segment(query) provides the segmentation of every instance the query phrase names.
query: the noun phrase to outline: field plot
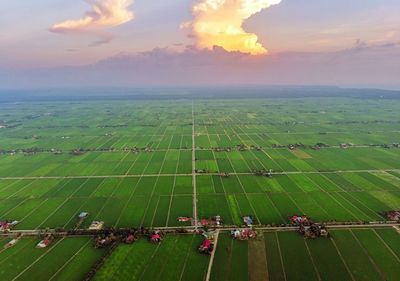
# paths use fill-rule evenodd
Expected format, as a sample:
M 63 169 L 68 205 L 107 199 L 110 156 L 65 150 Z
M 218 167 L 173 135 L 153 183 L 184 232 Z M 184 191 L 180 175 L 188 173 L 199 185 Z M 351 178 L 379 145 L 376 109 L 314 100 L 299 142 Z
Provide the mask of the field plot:
M 120 245 L 112 254 L 101 269 L 95 276 L 94 280 L 140 280 L 147 281 L 145 280 L 186 281 L 192 280 L 195 281 L 203 281 L 205 277 L 209 259 L 208 256 L 202 255 L 197 252 L 198 247 L 202 241 L 202 237 L 197 235 L 172 235 L 166 237 L 161 244 L 155 245 L 143 238 L 131 245 Z
M 176 218 L 180 216 L 192 216 L 192 190 L 191 177 L 157 176 L 145 176 L 147 177 L 107 178 L 38 179 L 33 180 L 0 180 L 0 217 L 7 218 L 20 221 L 16 229 L 73 228 L 78 220 L 77 216 L 81 211 L 89 212 L 89 218 L 80 227 L 87 227 L 92 220 L 103 220 L 107 226 L 126 227 L 153 226 L 174 226 L 187 224 L 177 222 Z
M 22 238 L 13 248 L 3 249 L 3 246 L 11 239 L 6 239 L 0 238 L 1 247 L 0 254 L 0 268 L 1 280 L 35 280 L 39 281 L 56 280 L 82 280 L 90 269 L 104 253 L 103 251 L 93 247 L 93 241 L 89 238 L 66 238 L 55 240 L 47 249 L 38 249 L 34 247 L 39 241 L 35 239 Z
M 219 172 L 238 173 L 251 173 L 256 170 L 267 170 L 271 169 L 276 172 L 324 172 L 362 170 L 381 170 L 400 169 L 400 164 L 398 160 L 400 157 L 400 149 L 395 149 L 389 150 L 381 148 L 368 148 L 360 147 L 356 148 L 341 149 L 339 148 L 326 148 L 318 150 L 308 149 L 296 149 L 292 151 L 288 149 L 264 149 L 260 151 L 256 150 L 225 152 L 214 152 L 206 150 L 200 152 L 201 157 L 196 166 L 200 169 L 215 173 Z
M 328 280 L 363 280 L 367 281 L 376 280 L 385 280 L 396 281 L 400 275 L 400 235 L 394 230 L 390 228 L 381 229 L 331 230 L 331 238 L 322 238 L 314 240 L 306 240 L 296 232 L 265 232 L 255 240 L 245 241 L 232 240 L 226 233 L 221 233 L 219 238 L 218 245 L 211 274 L 211 280 L 268 280 L 272 281 L 279 280 L 295 281 Z M 264 267 L 268 270 L 259 270 Z M 255 242 L 258 247 L 253 247 Z
M 374 173 L 363 172 L 361 173 L 321 173 L 277 175 L 272 178 L 259 177 L 248 175 L 231 176 L 227 178 L 222 178 L 218 176 L 197 176 L 198 186 L 198 208 L 200 217 L 209 217 L 215 214 L 220 214 L 225 219 L 225 223 L 240 225 L 242 215 L 253 215 L 256 224 L 280 224 L 288 222 L 288 217 L 297 214 L 306 214 L 316 221 L 324 222 L 333 221 L 369 221 L 384 220 L 384 211 L 395 209 L 400 206 L 400 185 L 396 178 L 384 172 Z
M 132 152 L 106 152 L 102 153 L 96 152 L 87 152 L 79 156 L 68 154 L 56 155 L 48 153 L 43 153 L 32 155 L 11 155 L 1 157 L 0 177 L 36 177 L 45 176 L 49 177 L 60 176 L 102 176 L 156 174 L 171 174 L 175 173 L 182 174 L 189 174 L 191 171 L 191 155 L 190 151 L 180 150 L 182 151 L 164 151 L 144 152 L 136 154 Z

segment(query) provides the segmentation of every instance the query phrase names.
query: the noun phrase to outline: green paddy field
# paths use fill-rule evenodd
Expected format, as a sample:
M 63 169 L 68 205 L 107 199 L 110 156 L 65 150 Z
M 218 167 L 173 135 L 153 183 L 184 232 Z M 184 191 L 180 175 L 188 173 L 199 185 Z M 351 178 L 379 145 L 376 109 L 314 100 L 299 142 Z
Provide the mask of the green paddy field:
M 219 281 L 226 280 L 302 280 L 307 281 L 316 280 L 330 280 L 334 281 L 341 280 L 363 280 L 367 281 L 378 280 L 398 280 L 400 273 L 400 235 L 393 229 L 378 228 L 380 229 L 373 229 L 331 230 L 331 238 L 322 238 L 314 240 L 306 240 L 296 232 L 264 232 L 256 240 L 242 241 L 232 240 L 227 233 L 221 233 L 218 241 L 218 245 L 210 279 Z
M 87 227 L 92 220 L 103 220 L 108 227 L 178 227 L 192 225 L 176 221 L 181 216 L 205 218 L 220 214 L 227 226 L 241 225 L 243 215 L 252 215 L 256 226 L 276 226 L 288 223 L 288 215 L 306 214 L 317 222 L 355 223 L 385 221 L 384 211 L 400 210 L 400 99 L 367 98 L 303 98 L 138 100 L 105 100 L 13 102 L 0 104 L 0 219 L 20 220 L 15 230 L 70 229 L 76 225 L 78 213 L 85 211 L 91 214 L 81 227 Z M 211 274 L 211 280 L 321 280 L 400 280 L 399 263 L 399 233 L 392 229 L 334 229 L 331 240 L 306 241 L 295 232 L 265 232 L 255 246 L 251 243 L 234 241 L 221 233 Z M 95 276 L 94 280 L 205 280 L 209 258 L 199 255 L 196 250 L 201 241 L 201 236 L 170 236 L 158 247 L 141 240 L 132 246 L 122 245 L 115 250 Z M 10 280 L 80 280 L 104 253 L 95 249 L 89 238 L 64 238 L 45 251 L 34 249 L 34 240 L 26 238 L 13 248 L 0 251 L 0 274 Z M 265 275 L 252 269 L 252 248 L 262 248 L 261 258 L 267 263 L 258 263 Z M 255 171 L 272 171 L 272 177 L 256 176 Z M 221 177 L 219 173 L 227 173 L 229 177 Z
M 132 245 L 122 245 L 117 248 L 109 258 L 104 266 L 98 272 L 94 279 L 99 281 L 112 280 L 163 280 L 167 281 L 186 280 L 201 281 L 205 278 L 208 266 L 209 260 L 208 256 L 200 255 L 197 251 L 197 247 L 202 243 L 202 238 L 198 235 L 172 235 L 167 237 L 161 244 L 155 245 L 150 243 L 146 240 L 142 239 Z
M 10 239 L 4 238 L 0 238 L 0 268 L 1 280 L 63 280 L 67 281 L 72 280 L 82 280 L 95 262 L 104 254 L 104 250 L 95 249 L 90 238 L 64 238 L 53 241 L 52 245 L 45 249 L 38 249 L 34 247 L 41 239 L 23 238 L 14 246 L 8 249 L 3 249 L 3 247 Z

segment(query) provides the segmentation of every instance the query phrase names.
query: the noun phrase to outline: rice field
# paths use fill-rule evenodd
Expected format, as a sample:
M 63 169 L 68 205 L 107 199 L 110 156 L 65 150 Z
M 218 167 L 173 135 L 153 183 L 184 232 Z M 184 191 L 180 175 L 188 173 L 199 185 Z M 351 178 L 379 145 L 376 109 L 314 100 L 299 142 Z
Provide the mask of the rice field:
M 288 216 L 297 213 L 307 214 L 317 221 L 368 221 L 383 220 L 383 212 L 400 207 L 400 149 L 388 149 L 377 145 L 398 143 L 400 128 L 395 112 L 396 103 L 380 100 L 381 107 L 375 107 L 376 102 L 352 99 L 327 99 L 272 99 L 239 101 L 235 100 L 198 100 L 193 105 L 188 101 L 139 101 L 124 103 L 118 101 L 104 102 L 52 102 L 5 104 L 0 117 L 7 126 L 0 131 L 0 203 L 0 217 L 20 220 L 19 229 L 56 228 L 72 228 L 76 222 L 76 214 L 82 211 L 90 212 L 91 218 L 105 221 L 108 226 L 123 227 L 151 226 L 156 227 L 185 225 L 175 221 L 178 216 L 193 216 L 193 197 L 196 196 L 199 218 L 221 214 L 228 225 L 240 224 L 242 215 L 253 215 L 257 224 L 272 225 L 286 223 Z M 192 146 L 195 150 L 195 162 L 197 189 L 194 195 L 192 179 Z M 270 178 L 253 176 L 255 170 L 271 170 L 277 174 Z M 304 145 L 293 150 L 286 148 L 290 144 Z M 222 172 L 231 174 L 230 178 L 222 178 L 217 175 Z M 341 143 L 350 144 L 348 149 L 339 148 Z M 322 149 L 312 149 L 315 144 L 321 145 Z M 192 144 L 192 128 L 195 136 Z
M 93 220 L 103 220 L 107 227 L 125 228 L 190 226 L 191 222 L 178 222 L 177 217 L 208 218 L 220 214 L 226 225 L 241 225 L 243 215 L 251 215 L 256 226 L 288 224 L 288 217 L 297 214 L 308 215 L 314 222 L 369 222 L 386 220 L 383 212 L 400 209 L 400 124 L 398 99 L 314 98 L 225 99 L 159 100 L 50 101 L 7 103 L 1 104 L 0 119 L 0 219 L 19 220 L 15 230 L 70 229 L 76 226 L 79 212 L 89 212 L 89 218 L 80 226 L 86 229 Z M 333 230 L 332 239 L 308 241 L 291 232 L 265 232 L 262 240 L 250 243 L 233 241 L 227 236 L 221 235 L 211 277 L 215 280 L 396 280 L 399 255 L 397 247 L 399 235 L 392 229 L 362 230 Z M 209 259 L 196 253 L 201 236 L 170 236 L 159 246 L 141 240 L 132 246 L 120 245 L 96 275 L 96 280 L 150 280 L 204 280 Z M 104 255 L 102 251 L 92 249 L 92 243 L 86 238 L 69 238 L 56 241 L 52 247 L 41 252 L 34 249 L 35 239 L 24 239 L 14 248 L 0 251 L 0 274 L 9 276 L 10 280 L 26 280 L 33 275 L 38 280 L 80 280 L 94 262 Z M 260 172 L 271 171 L 272 177 L 254 175 Z M 42 269 L 47 262 L 55 262 L 49 270 Z M 249 259 L 254 254 L 258 259 Z
M 3 246 L 12 239 L 6 238 L 0 238 L 1 249 L 0 250 L 0 268 L 1 280 L 35 280 L 39 281 L 44 280 L 82 280 L 90 269 L 103 254 L 103 250 L 94 249 L 92 239 L 88 238 L 66 238 L 55 240 L 48 248 L 42 249 L 34 248 L 41 239 L 23 238 L 14 246 L 8 249 L 3 249 Z
M 2 181 L 5 186 L 2 190 L 0 210 L 0 217 L 11 218 L 21 221 L 15 229 L 67 228 L 72 228 L 77 222 L 77 214 L 83 211 L 90 212 L 89 218 L 81 227 L 88 226 L 92 220 L 104 220 L 107 226 L 124 227 L 133 227 L 142 225 L 151 226 L 173 226 L 177 224 L 176 219 L 178 215 L 192 216 L 192 190 L 190 177 L 151 177 L 123 178 L 95 178 L 49 179 L 19 180 Z
M 394 185 L 382 179 L 386 177 L 387 173 L 373 173 L 363 172 L 361 173 L 323 173 L 283 175 L 276 176 L 271 179 L 263 177 L 247 176 L 232 176 L 228 178 L 221 178 L 217 176 L 209 176 L 198 177 L 198 209 L 201 217 L 207 217 L 215 213 L 223 215 L 227 224 L 237 224 L 241 216 L 251 214 L 255 217 L 256 223 L 265 224 L 278 224 L 287 223 L 288 216 L 295 214 L 307 214 L 317 221 L 325 222 L 332 221 L 371 221 L 384 220 L 383 210 L 396 209 L 400 204 L 400 195 L 398 183 Z
M 188 280 L 201 281 L 205 279 L 209 261 L 209 257 L 205 255 L 200 255 L 197 251 L 197 247 L 202 243 L 202 238 L 198 235 L 172 235 L 166 237 L 161 244 L 156 245 L 151 243 L 144 238 L 136 242 L 132 245 L 121 245 L 115 250 L 95 276 L 94 280 L 100 281 L 105 280 L 140 280 L 144 281 L 149 280 L 160 280 L 171 281 Z
M 198 214 L 201 219 L 220 214 L 228 225 L 241 225 L 241 216 L 250 214 L 254 216 L 256 224 L 270 225 L 287 223 L 288 216 L 295 214 L 307 214 L 317 221 L 325 222 L 334 221 L 373 221 L 384 220 L 383 211 L 395 209 L 400 205 L 400 192 L 399 185 L 400 179 L 386 172 L 352 172 L 348 173 L 321 173 L 278 175 L 272 178 L 258 177 L 250 175 L 241 175 L 222 178 L 216 175 L 202 175 L 197 177 L 197 186 Z M 144 176 L 138 177 L 107 178 L 103 177 L 91 178 L 77 178 L 0 180 L 0 217 L 13 219 L 21 221 L 15 229 L 73 228 L 77 221 L 77 214 L 84 210 L 90 213 L 90 218 L 82 226 L 88 226 L 91 220 L 104 220 L 108 226 L 123 227 L 152 226 L 157 227 L 186 225 L 175 220 L 180 216 L 192 217 L 192 178 L 188 176 Z
M 255 240 L 245 241 L 232 240 L 227 233 L 221 233 L 219 239 L 211 274 L 211 280 L 287 280 L 304 281 L 319 280 L 363 280 L 367 281 L 376 280 L 397 280 L 400 275 L 400 236 L 393 228 L 383 228 L 379 229 L 360 229 L 330 230 L 331 238 L 322 238 L 314 240 L 306 240 L 299 234 L 295 232 L 265 232 Z

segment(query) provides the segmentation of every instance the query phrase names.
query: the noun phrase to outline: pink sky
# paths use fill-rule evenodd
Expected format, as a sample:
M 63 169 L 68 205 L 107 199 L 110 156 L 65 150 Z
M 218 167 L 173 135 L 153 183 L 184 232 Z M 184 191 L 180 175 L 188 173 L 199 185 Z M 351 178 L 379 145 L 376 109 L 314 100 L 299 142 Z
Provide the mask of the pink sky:
M 173 59 L 177 77 L 181 68 L 196 72 L 197 77 L 188 78 L 187 84 L 216 83 L 213 79 L 205 79 L 199 70 L 209 58 L 213 57 L 213 66 L 208 68 L 207 72 L 225 69 L 220 80 L 229 83 L 229 77 L 235 76 L 240 83 L 301 84 L 385 85 L 389 87 L 400 84 L 396 77 L 400 75 L 400 71 L 396 64 L 399 56 L 400 30 L 400 1 L 394 0 L 251 0 L 245 10 L 237 1 L 227 2 L 214 12 L 200 15 L 195 8 L 218 0 L 173 0 L 169 1 L 159 0 L 78 0 L 74 1 L 60 0 L 37 0 L 33 1 L 4 1 L 0 13 L 0 81 L 4 86 L 21 81 L 27 86 L 40 84 L 37 75 L 50 72 L 54 75 L 54 84 L 62 86 L 66 67 L 76 67 L 77 71 L 91 69 L 91 80 L 76 82 L 83 84 L 96 84 L 96 75 L 107 73 L 103 61 L 121 62 L 121 55 L 133 62 L 140 58 L 147 72 L 170 73 L 165 64 L 156 65 L 154 56 L 159 56 L 160 61 Z M 230 60 L 235 58 L 235 54 L 225 54 L 222 50 L 214 54 L 202 51 L 201 47 L 211 49 L 217 44 L 228 51 L 241 51 L 260 54 L 267 49 L 268 54 L 246 59 L 242 57 L 240 62 Z M 208 24 L 220 28 L 214 35 L 202 28 Z M 125 70 L 133 73 L 140 72 L 139 65 L 133 63 Z M 171 78 L 163 83 L 178 83 L 177 79 Z M 162 54 L 152 49 L 164 49 Z M 234 64 L 240 71 L 230 69 Z M 349 57 L 349 50 L 357 54 Z M 345 61 L 342 54 L 348 55 Z M 128 81 L 120 82 L 129 85 Z

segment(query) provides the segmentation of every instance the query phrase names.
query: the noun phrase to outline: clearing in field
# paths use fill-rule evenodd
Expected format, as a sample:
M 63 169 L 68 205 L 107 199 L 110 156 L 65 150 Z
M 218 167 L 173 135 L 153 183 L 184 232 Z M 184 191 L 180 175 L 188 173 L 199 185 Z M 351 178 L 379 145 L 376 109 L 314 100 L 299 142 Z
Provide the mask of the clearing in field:
M 295 149 L 290 151 L 292 152 L 292 153 L 300 159 L 308 159 L 312 158 L 312 156 L 304 151 L 299 149 Z

